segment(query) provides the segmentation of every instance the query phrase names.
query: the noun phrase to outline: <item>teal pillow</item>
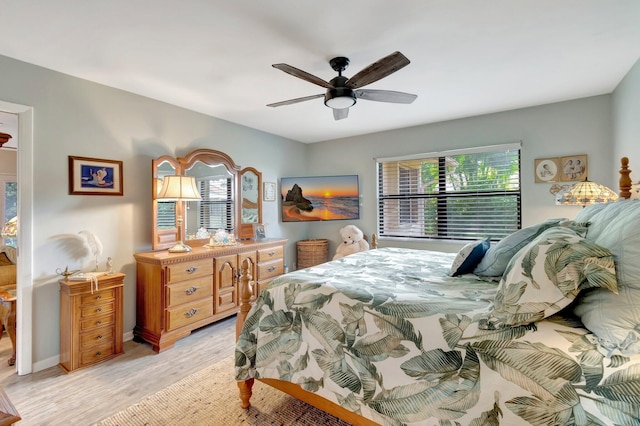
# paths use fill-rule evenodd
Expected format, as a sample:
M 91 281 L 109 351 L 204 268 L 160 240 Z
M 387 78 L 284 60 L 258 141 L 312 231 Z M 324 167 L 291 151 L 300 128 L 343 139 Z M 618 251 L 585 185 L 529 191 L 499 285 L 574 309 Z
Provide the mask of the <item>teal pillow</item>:
M 600 288 L 587 290 L 578 296 L 572 310 L 580 319 L 585 327 L 595 335 L 600 345 L 607 351 L 609 356 L 614 354 L 631 355 L 640 353 L 640 289 L 629 287 L 619 287 L 619 294 L 615 294 Z
M 485 238 L 485 239 L 472 242 L 464 246 L 457 254 L 452 264 L 450 274 L 452 276 L 456 276 L 471 273 L 484 256 L 490 246 L 490 238 Z
M 541 223 L 521 229 L 509 235 L 490 248 L 473 272 L 475 274 L 481 276 L 499 277 L 502 276 L 511 258 L 523 247 L 530 242 L 547 229 L 555 226 L 568 219 L 564 218 L 557 218 L 555 219 L 549 219 Z

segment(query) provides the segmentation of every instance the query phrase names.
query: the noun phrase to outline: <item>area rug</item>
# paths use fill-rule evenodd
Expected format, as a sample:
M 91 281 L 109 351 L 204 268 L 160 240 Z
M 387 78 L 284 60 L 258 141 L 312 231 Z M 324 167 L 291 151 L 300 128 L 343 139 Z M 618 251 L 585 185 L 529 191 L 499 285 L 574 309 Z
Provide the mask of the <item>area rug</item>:
M 154 394 L 98 423 L 97 426 L 163 426 L 167 425 L 178 426 L 204 425 L 208 426 L 259 425 L 278 425 L 283 426 L 304 425 L 313 426 L 317 425 L 348 426 L 349 424 L 323 412 L 280 391 L 258 382 L 254 384 L 250 408 L 245 410 L 240 407 L 237 385 L 233 379 L 233 358 L 229 357 L 190 376 Z

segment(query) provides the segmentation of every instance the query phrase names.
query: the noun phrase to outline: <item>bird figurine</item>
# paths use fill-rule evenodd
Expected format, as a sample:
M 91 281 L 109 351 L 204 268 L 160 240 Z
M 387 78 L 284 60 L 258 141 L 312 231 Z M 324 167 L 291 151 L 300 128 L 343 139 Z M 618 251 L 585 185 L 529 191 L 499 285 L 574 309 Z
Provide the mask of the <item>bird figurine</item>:
M 93 233 L 87 230 L 83 230 L 76 234 L 63 234 L 55 235 L 53 238 L 57 240 L 62 249 L 73 259 L 78 261 L 82 261 L 89 257 L 93 259 L 95 263 L 95 271 L 98 271 L 99 259 L 103 250 L 103 245 L 97 236 Z

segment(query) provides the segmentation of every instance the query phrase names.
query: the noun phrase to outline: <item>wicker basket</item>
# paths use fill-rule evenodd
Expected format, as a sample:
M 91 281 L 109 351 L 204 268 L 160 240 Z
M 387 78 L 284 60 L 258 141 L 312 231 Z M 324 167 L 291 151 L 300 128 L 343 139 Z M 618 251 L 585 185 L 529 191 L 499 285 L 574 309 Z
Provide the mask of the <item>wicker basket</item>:
M 328 249 L 329 243 L 327 239 L 311 239 L 307 240 L 302 240 L 297 242 L 297 269 L 302 269 L 323 263 L 328 261 Z

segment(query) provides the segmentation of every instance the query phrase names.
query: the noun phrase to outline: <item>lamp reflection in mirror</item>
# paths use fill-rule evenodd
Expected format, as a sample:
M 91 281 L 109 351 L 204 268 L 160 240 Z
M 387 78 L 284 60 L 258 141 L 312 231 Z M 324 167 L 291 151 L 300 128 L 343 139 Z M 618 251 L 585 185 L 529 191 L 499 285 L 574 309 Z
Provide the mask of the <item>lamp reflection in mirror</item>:
M 172 201 L 181 202 L 189 200 L 202 200 L 196 184 L 195 178 L 191 176 L 182 176 L 177 175 L 173 176 L 164 176 L 162 187 L 155 199 L 162 201 Z M 176 253 L 188 252 L 192 251 L 191 247 L 183 243 L 183 226 L 182 228 L 183 219 L 182 215 L 178 215 L 176 219 L 178 231 L 180 233 L 179 242 L 168 250 L 169 252 Z
M 613 202 L 617 201 L 619 197 L 614 191 L 607 187 L 585 179 L 585 180 L 577 183 L 565 190 L 560 190 L 556 195 L 556 205 L 580 205 L 584 207 L 593 204 L 599 204 Z
M 4 240 L 3 244 L 10 246 L 15 247 L 15 239 L 17 236 L 18 229 L 17 216 L 14 217 L 7 221 L 3 226 L 1 231 L 1 235 Z

